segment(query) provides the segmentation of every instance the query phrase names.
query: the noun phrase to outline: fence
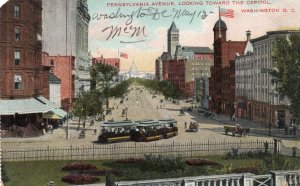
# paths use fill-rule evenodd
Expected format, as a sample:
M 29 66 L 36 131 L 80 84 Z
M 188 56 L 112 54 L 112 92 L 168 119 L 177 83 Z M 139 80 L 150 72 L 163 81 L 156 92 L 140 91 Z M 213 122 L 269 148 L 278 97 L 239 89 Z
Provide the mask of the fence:
M 211 141 L 201 142 L 177 143 L 175 142 L 164 144 L 154 142 L 150 143 L 123 143 L 107 144 L 103 145 L 99 144 L 85 147 L 56 148 L 32 149 L 8 150 L 2 149 L 2 161 L 31 161 L 54 160 L 97 160 L 108 159 L 137 158 L 142 158 L 145 154 L 164 155 L 169 155 L 192 158 L 192 157 L 212 155 L 223 155 L 228 152 L 233 148 L 236 148 L 240 151 L 250 151 L 265 150 L 265 145 L 266 141 L 262 141 L 258 140 L 254 141 L 248 141 L 238 140 L 240 141 L 222 142 L 209 142 Z M 274 151 L 274 141 L 268 141 L 268 148 L 270 151 Z
M 263 186 L 300 186 L 300 170 L 293 171 L 272 171 L 268 174 L 264 175 L 256 175 L 249 173 L 239 174 L 217 175 L 208 176 L 188 177 L 176 178 L 153 180 L 130 181 L 116 182 L 115 185 L 120 186 L 164 186 L 168 185 L 177 186 L 197 186 L 195 185 L 204 186 Z

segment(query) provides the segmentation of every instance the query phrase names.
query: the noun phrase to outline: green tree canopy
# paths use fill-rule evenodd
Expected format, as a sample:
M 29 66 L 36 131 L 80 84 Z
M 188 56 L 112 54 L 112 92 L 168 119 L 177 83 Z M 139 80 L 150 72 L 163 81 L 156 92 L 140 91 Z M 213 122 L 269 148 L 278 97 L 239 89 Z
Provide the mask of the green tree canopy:
M 158 91 L 162 93 L 165 97 L 169 97 L 173 99 L 177 99 L 180 98 L 180 93 L 178 89 L 170 82 L 165 80 L 163 81 L 151 80 L 145 79 L 135 78 L 134 81 L 142 85 L 155 91 Z
M 97 90 L 102 93 L 104 97 L 106 100 L 106 106 L 108 109 L 109 103 L 109 97 L 113 96 L 112 95 L 111 89 L 115 84 L 118 72 L 116 68 L 115 68 L 110 65 L 100 63 L 96 63 L 96 64 L 92 66 L 91 71 L 91 79 L 92 77 L 91 86 L 92 90 Z
M 291 101 L 291 110 L 292 114 L 296 117 L 300 116 L 300 33 L 291 34 L 286 37 L 281 37 L 276 39 L 274 50 L 274 54 L 273 59 L 275 64 L 273 69 L 271 69 L 271 73 L 275 78 L 274 82 L 278 83 L 277 84 L 277 89 L 280 95 L 287 96 Z
M 95 116 L 99 114 L 102 114 L 104 110 L 103 109 L 103 96 L 99 91 L 93 90 L 92 91 L 84 92 L 76 99 L 75 99 L 73 107 L 73 113 L 80 118 L 79 121 L 78 128 L 80 125 L 80 120 L 83 116 L 84 118 L 87 116 Z

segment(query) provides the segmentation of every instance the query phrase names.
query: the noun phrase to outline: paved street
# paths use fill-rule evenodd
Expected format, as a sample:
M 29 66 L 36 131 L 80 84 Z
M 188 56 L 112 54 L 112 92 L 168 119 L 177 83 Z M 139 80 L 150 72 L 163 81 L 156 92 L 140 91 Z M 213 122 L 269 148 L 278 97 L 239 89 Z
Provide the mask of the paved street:
M 192 104 L 180 101 L 180 104 L 175 104 L 170 101 L 164 100 L 163 95 L 156 95 L 155 99 L 151 93 L 143 87 L 141 92 L 134 87 L 125 98 L 123 104 L 120 104 L 120 99 L 112 99 L 110 102 L 110 107 L 114 107 L 112 114 L 106 116 L 106 120 L 114 119 L 115 121 L 119 120 L 123 120 L 126 118 L 121 116 L 122 110 L 124 107 L 128 107 L 128 113 L 127 117 L 133 121 L 143 119 L 155 119 L 173 118 L 178 121 L 179 135 L 172 138 L 159 140 L 157 143 L 169 143 L 173 141 L 182 143 L 186 142 L 225 141 L 248 140 L 269 140 L 274 138 L 281 138 L 286 146 L 293 146 L 300 147 L 300 138 L 299 131 L 297 132 L 297 136 L 288 135 L 284 135 L 284 130 L 272 129 L 271 132 L 271 136 L 269 136 L 269 129 L 253 122 L 241 119 L 238 119 L 234 122 L 229 120 L 229 117 L 220 115 L 210 119 L 196 113 L 196 109 L 194 112 L 186 112 L 184 116 L 179 116 L 179 110 L 183 107 L 190 107 Z M 2 148 L 8 150 L 8 149 L 31 148 L 46 148 L 48 145 L 50 148 L 77 147 L 81 147 L 94 144 L 97 145 L 104 145 L 102 144 L 94 143 L 97 139 L 98 134 L 95 135 L 93 131 L 94 126 L 91 126 L 87 123 L 86 137 L 83 139 L 79 139 L 79 131 L 76 130 L 78 123 L 76 118 L 69 121 L 69 140 L 66 139 L 66 123 L 60 128 L 54 130 L 53 134 L 46 133 L 45 135 L 35 138 L 6 138 L 2 139 Z M 243 127 L 250 127 L 251 131 L 250 136 L 242 137 L 226 135 L 225 136 L 223 127 L 224 123 L 228 125 L 233 125 L 238 122 Z M 197 132 L 185 132 L 184 126 L 184 122 L 188 123 L 192 121 L 197 121 L 201 129 Z M 98 126 L 102 124 L 98 121 L 94 124 Z M 133 142 L 122 142 L 125 143 L 135 143 Z M 159 101 L 163 99 L 162 103 Z

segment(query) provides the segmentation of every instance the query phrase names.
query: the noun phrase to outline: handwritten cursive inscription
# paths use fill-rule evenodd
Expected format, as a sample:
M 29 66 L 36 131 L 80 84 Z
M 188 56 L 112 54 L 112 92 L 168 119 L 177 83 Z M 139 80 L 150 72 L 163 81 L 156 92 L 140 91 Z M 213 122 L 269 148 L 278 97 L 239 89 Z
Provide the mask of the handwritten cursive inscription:
M 113 39 L 116 37 L 121 36 L 127 35 L 131 37 L 143 36 L 146 37 L 146 26 L 133 26 L 133 21 L 136 19 L 150 18 L 150 20 L 156 21 L 161 19 L 172 18 L 173 20 L 177 19 L 186 18 L 190 19 L 189 23 L 192 24 L 195 18 L 199 18 L 204 19 L 208 16 L 207 12 L 204 10 L 195 10 L 191 11 L 187 9 L 176 8 L 170 9 L 161 9 L 157 7 L 140 7 L 135 10 L 129 12 L 123 11 L 120 6 L 115 12 L 107 13 L 101 13 L 95 12 L 92 16 L 92 20 L 121 19 L 125 20 L 125 27 L 115 26 L 108 26 L 103 29 L 102 32 L 107 32 L 108 34 L 106 40 Z M 212 11 L 208 13 L 213 13 Z
M 108 38 L 107 36 L 106 40 L 112 39 L 116 36 L 119 36 L 123 34 L 128 34 L 132 37 L 136 36 L 140 36 L 141 34 L 145 37 L 146 37 L 145 32 L 145 26 L 138 26 L 136 27 L 131 25 L 131 22 L 128 26 L 127 23 L 125 27 L 111 26 L 107 27 L 102 30 L 102 32 L 104 32 L 108 31 L 109 33 Z

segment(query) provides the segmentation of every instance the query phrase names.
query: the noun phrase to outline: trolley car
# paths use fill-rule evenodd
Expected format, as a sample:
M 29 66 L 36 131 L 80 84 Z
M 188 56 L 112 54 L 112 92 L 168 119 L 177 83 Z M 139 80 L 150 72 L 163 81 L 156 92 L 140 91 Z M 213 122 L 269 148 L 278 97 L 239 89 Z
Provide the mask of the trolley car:
M 178 131 L 177 122 L 175 119 L 162 119 L 158 121 L 163 125 L 162 132 L 164 138 L 168 138 L 178 135 Z
M 105 122 L 105 123 L 101 125 L 101 133 L 98 137 L 98 141 L 102 143 L 107 143 L 123 141 L 130 141 L 131 139 L 131 134 L 134 130 L 136 126 L 136 124 L 129 120 L 125 120 L 127 121 L 108 122 Z
M 163 126 L 159 121 L 142 121 L 138 123 L 137 123 L 135 131 L 134 130 L 131 134 L 131 139 L 134 141 L 145 141 L 145 142 L 158 140 L 164 137 L 162 132 Z

